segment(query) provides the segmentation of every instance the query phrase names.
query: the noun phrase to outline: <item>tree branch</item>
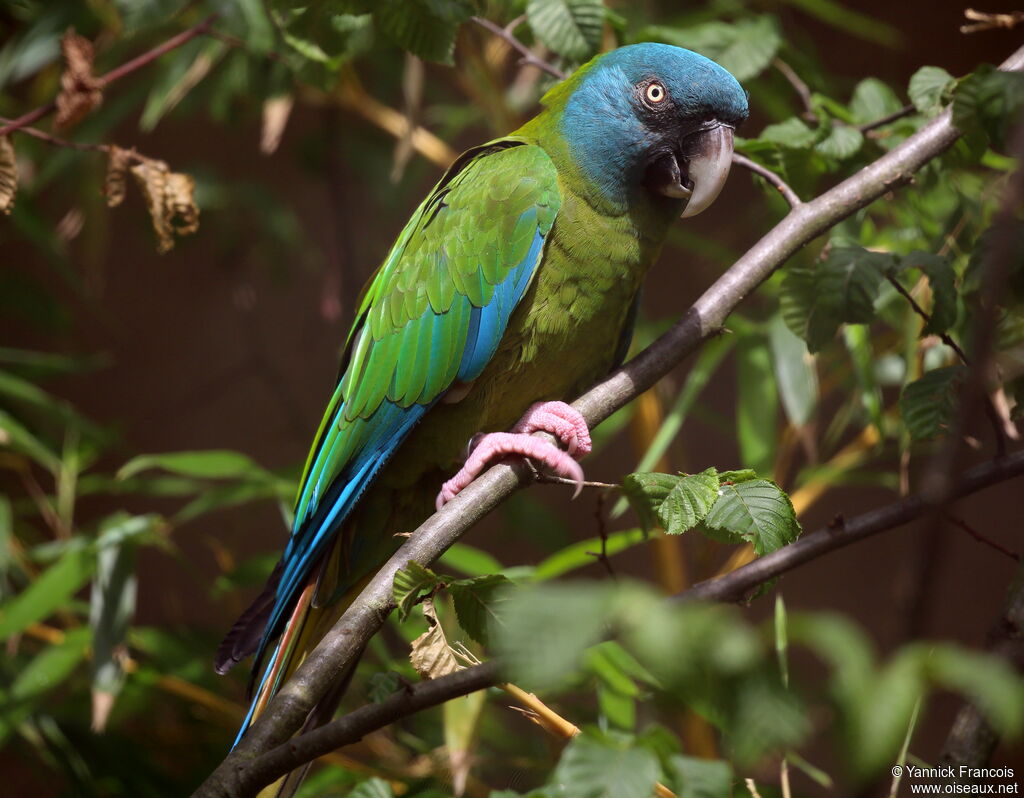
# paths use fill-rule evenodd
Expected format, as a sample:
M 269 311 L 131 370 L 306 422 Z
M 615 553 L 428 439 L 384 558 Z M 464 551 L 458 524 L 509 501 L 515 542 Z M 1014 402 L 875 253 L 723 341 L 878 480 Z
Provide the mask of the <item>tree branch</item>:
M 232 772 L 232 782 L 225 786 L 228 794 L 239 797 L 256 795 L 263 786 L 272 783 L 292 770 L 338 748 L 358 741 L 367 734 L 424 709 L 436 706 L 449 700 L 497 685 L 500 680 L 496 663 L 490 662 L 460 670 L 443 677 L 417 683 L 399 690 L 379 703 L 366 705 L 340 718 L 282 744 L 263 754 L 249 764 L 240 766 Z
M 194 38 L 209 32 L 211 24 L 220 14 L 214 14 L 150 50 L 106 73 L 98 79 L 101 87 L 105 87 L 111 83 L 145 66 L 165 54 L 183 45 Z M 39 107 L 11 121 L 0 128 L 0 137 L 32 124 L 56 110 L 56 98 L 49 103 Z
M 471 21 L 502 39 L 511 47 L 522 56 L 520 64 L 533 66 L 562 81 L 567 76 L 564 72 L 553 65 L 539 58 L 513 34 L 509 27 L 504 28 L 483 17 L 473 16 Z
M 702 582 L 676 596 L 679 600 L 737 601 L 765 582 L 814 559 L 872 535 L 904 525 L 931 512 L 935 505 L 925 495 L 919 494 L 854 517 L 804 536 L 792 544 L 762 557 L 724 576 Z M 953 488 L 950 499 L 961 498 L 1024 473 L 1024 450 L 982 463 L 967 471 Z
M 768 183 L 779 191 L 793 209 L 802 204 L 802 202 L 794 190 L 776 173 L 740 154 L 734 153 L 732 157 L 733 163 L 744 168 L 765 179 Z
M 797 250 L 851 214 L 911 179 L 914 172 L 952 146 L 961 134 L 953 125 L 949 108 L 891 151 L 817 198 L 795 208 L 715 282 L 678 322 L 643 352 L 573 403 L 592 428 L 645 391 L 719 330 L 730 313 Z M 531 479 L 529 470 L 521 465 L 495 465 L 418 528 L 366 586 L 251 727 L 235 749 L 198 790 L 196 796 L 229 796 L 234 771 L 260 753 L 282 744 L 301 727 L 310 711 L 331 686 L 335 675 L 351 662 L 362 646 L 378 630 L 393 607 L 392 589 L 395 573 L 412 559 L 424 565 L 431 563 L 473 525 Z M 1001 66 L 1014 71 L 1024 67 L 1024 46 Z M 1006 460 L 1024 468 L 1024 455 Z

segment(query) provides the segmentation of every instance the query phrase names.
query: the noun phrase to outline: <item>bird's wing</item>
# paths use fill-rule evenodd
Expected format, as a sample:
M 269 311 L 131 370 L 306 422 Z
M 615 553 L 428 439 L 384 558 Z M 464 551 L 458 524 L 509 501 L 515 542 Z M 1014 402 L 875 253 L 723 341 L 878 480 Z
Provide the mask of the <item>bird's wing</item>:
M 524 294 L 541 259 L 545 238 L 551 229 L 560 203 L 555 166 L 540 147 L 507 138 L 468 152 L 457 161 L 414 214 L 385 261 L 366 288 L 349 338 L 343 369 L 306 464 L 296 503 L 294 527 L 282 561 L 283 571 L 261 648 L 278 631 L 277 627 L 341 524 L 373 479 L 422 416 L 456 382 L 468 382 L 478 377 L 496 350 L 512 312 Z

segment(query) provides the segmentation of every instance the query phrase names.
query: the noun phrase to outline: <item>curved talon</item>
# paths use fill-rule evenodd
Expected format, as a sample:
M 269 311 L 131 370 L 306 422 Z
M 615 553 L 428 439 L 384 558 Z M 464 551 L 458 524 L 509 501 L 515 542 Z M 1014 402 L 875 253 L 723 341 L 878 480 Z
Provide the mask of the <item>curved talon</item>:
M 540 402 L 533 405 L 509 433 L 476 434 L 470 441 L 470 450 L 464 466 L 456 475 L 442 485 L 435 504 L 438 511 L 474 480 L 493 461 L 510 456 L 523 456 L 563 477 L 576 483 L 573 499 L 578 496 L 583 486 L 583 471 L 575 459 L 590 453 L 592 444 L 587 424 L 579 413 L 563 402 Z M 532 435 L 535 431 L 544 431 L 558 438 L 568 449 L 568 453 L 547 441 Z

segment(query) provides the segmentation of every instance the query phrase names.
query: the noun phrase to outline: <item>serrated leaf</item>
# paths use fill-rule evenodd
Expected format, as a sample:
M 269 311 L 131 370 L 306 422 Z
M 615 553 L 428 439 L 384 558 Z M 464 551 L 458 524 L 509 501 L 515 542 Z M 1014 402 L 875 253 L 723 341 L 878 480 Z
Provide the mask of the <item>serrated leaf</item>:
M 373 7 L 373 17 L 377 30 L 405 50 L 426 60 L 449 64 L 453 63 L 454 43 L 459 26 L 473 14 L 473 7 L 469 0 L 379 0 Z
M 418 673 L 425 679 L 434 679 L 461 670 L 464 666 L 458 662 L 448 642 L 443 629 L 437 618 L 432 599 L 428 599 L 423 602 L 423 614 L 430 628 L 411 643 L 410 661 Z
M 953 121 L 957 127 L 966 133 L 979 129 L 985 132 L 996 147 L 1001 148 L 1006 145 L 1009 128 L 1015 123 L 1024 107 L 1024 74 L 1001 71 L 990 65 L 983 65 L 978 70 L 960 81 L 953 100 Z
M 714 467 L 697 474 L 681 476 L 657 509 L 657 515 L 666 534 L 678 534 L 690 530 L 703 520 L 718 497 L 718 476 Z
M 826 259 L 815 268 L 793 268 L 788 270 L 782 284 L 781 307 L 783 317 L 790 329 L 806 341 L 811 352 L 817 352 L 832 339 L 841 323 L 869 323 L 874 318 L 874 305 L 886 270 L 892 267 L 895 261 L 892 255 L 872 252 L 856 247 L 837 247 L 832 250 Z
M 657 509 L 675 486 L 678 480 L 677 476 L 653 472 L 627 474 L 623 479 L 623 492 L 632 507 L 637 514 L 645 530 L 649 530 L 659 525 L 660 521 L 657 515 Z
M 663 26 L 650 26 L 641 30 L 634 41 L 658 41 L 695 51 L 716 62 L 733 74 L 740 81 L 745 81 L 757 76 L 767 68 L 777 53 L 782 41 L 776 20 L 771 16 L 764 15 L 749 19 L 742 19 L 734 23 L 714 22 L 682 28 Z
M 918 440 L 933 438 L 948 431 L 957 407 L 957 399 L 959 387 L 966 375 L 965 367 L 957 365 L 932 370 L 905 387 L 899 401 L 900 410 L 903 421 L 913 439 Z
M 413 607 L 424 594 L 429 593 L 441 582 L 440 578 L 431 570 L 414 561 L 410 561 L 407 565 L 396 572 L 393 585 L 393 596 L 398 607 L 399 619 L 405 621 Z
M 856 154 L 863 145 L 864 137 L 860 130 L 851 126 L 834 123 L 828 136 L 816 145 L 816 150 L 826 157 L 844 160 Z
M 853 121 L 858 124 L 865 124 L 873 122 L 899 110 L 902 104 L 896 94 L 887 84 L 876 78 L 866 78 L 857 84 L 850 102 L 850 111 L 853 116 Z
M 500 623 L 500 619 L 495 610 L 495 605 L 502 600 L 502 593 L 512 585 L 511 581 L 501 574 L 492 574 L 476 578 L 449 582 L 447 588 L 451 596 L 460 625 L 471 638 L 485 645 L 489 642 L 489 627 L 495 623 Z
M 933 66 L 924 66 L 917 70 L 910 80 L 908 88 L 908 94 L 912 103 L 919 112 L 928 117 L 933 117 L 939 113 L 952 97 L 957 80 L 944 69 Z
M 688 756 L 676 755 L 668 759 L 667 767 L 674 777 L 671 784 L 674 788 L 678 798 L 722 798 L 730 795 L 733 778 L 732 768 L 728 762 L 719 760 L 711 760 Z
M 949 258 L 920 251 L 915 251 L 900 259 L 900 265 L 905 268 L 918 268 L 927 276 L 932 293 L 932 306 L 929 320 L 922 332 L 926 335 L 942 335 L 956 323 L 958 312 L 956 282 L 956 275 Z
M 795 541 L 801 532 L 790 498 L 776 484 L 767 480 L 757 479 L 738 483 L 721 485 L 719 497 L 703 522 L 705 527 L 743 540 L 751 544 L 758 556 L 762 556 Z
M 572 60 L 583 61 L 596 53 L 601 43 L 605 12 L 601 0 L 529 0 L 526 9 L 527 20 L 535 36 L 553 51 Z
M 803 427 L 811 421 L 818 402 L 819 388 L 814 356 L 810 354 L 805 343 L 788 328 L 780 315 L 776 315 L 771 322 L 769 331 L 774 371 L 782 404 L 788 419 L 796 427 Z
M 559 794 L 566 798 L 650 798 L 660 773 L 657 757 L 649 750 L 642 748 L 632 748 L 622 744 L 617 745 L 584 731 L 572 740 L 564 751 L 551 780 L 562 788 Z

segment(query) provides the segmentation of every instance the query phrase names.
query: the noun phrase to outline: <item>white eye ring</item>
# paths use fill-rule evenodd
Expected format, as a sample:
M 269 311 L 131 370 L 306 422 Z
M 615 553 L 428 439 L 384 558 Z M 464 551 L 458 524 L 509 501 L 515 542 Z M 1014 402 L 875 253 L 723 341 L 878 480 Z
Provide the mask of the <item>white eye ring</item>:
M 653 82 L 646 87 L 645 95 L 647 100 L 652 103 L 657 104 L 665 100 L 667 93 L 661 83 Z

